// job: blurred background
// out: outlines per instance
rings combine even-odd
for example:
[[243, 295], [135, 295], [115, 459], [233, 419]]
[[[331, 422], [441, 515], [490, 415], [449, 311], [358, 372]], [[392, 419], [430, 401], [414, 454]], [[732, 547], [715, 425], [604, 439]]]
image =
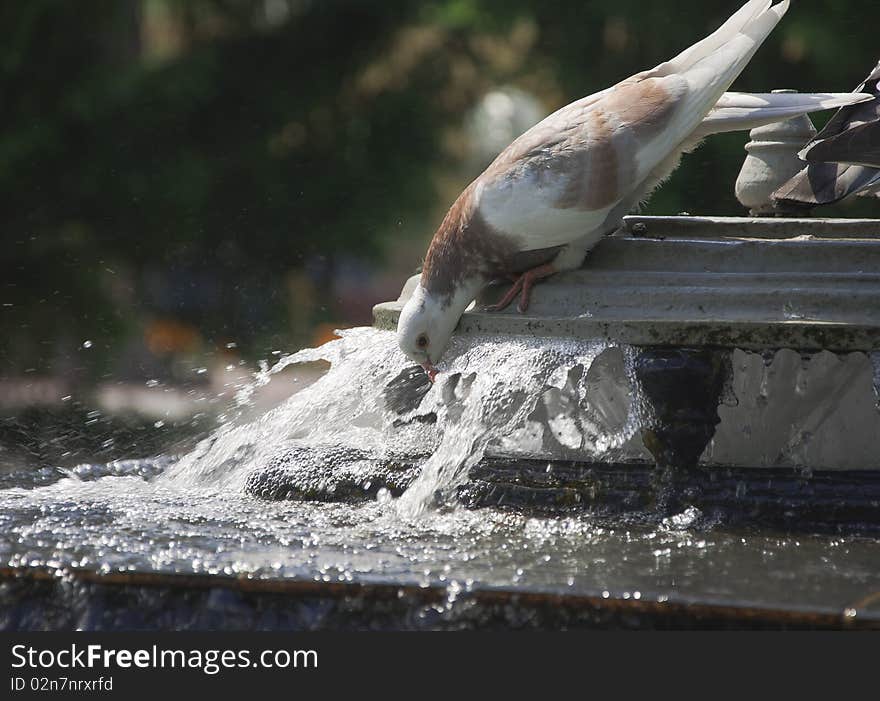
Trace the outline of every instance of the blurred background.
[[[5, 0], [0, 12], [0, 458], [62, 462], [148, 453], [209, 429], [262, 362], [332, 338], [334, 329], [370, 323], [372, 304], [396, 297], [404, 280], [417, 268], [436, 225], [459, 192], [514, 137], [562, 105], [670, 57], [720, 24], [741, 3], [737, 0], [372, 0]], [[876, 0], [799, 0], [735, 85], [740, 90], [852, 91], [879, 59]], [[649, 202], [648, 214], [743, 214], [732, 193], [747, 134], [712, 137]], [[877, 216], [880, 204], [863, 200], [829, 215]], [[293, 385], [282, 383], [263, 403], [277, 402]]]

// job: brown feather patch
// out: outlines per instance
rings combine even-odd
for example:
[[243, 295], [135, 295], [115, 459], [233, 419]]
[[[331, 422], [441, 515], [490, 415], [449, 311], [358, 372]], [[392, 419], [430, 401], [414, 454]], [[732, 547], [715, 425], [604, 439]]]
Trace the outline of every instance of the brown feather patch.
[[463, 280], [477, 278], [489, 280], [503, 270], [505, 261], [516, 254], [517, 248], [512, 240], [491, 228], [475, 208], [474, 198], [475, 180], [458, 198], [449, 210], [433, 238], [429, 247], [422, 270], [421, 285], [432, 294], [451, 300], [456, 288]]
[[642, 140], [650, 139], [665, 127], [672, 112], [677, 103], [676, 97], [665, 88], [662, 79], [650, 78], [644, 80], [631, 82], [625, 81], [619, 85], [602, 100], [602, 107], [618, 119], [622, 127], [632, 129], [637, 139]]
[[576, 208], [586, 210], [601, 209], [619, 199], [619, 184], [621, 180], [621, 170], [631, 170], [630, 164], [618, 157], [620, 139], [616, 138], [604, 111], [598, 105], [588, 113], [587, 128], [589, 146], [562, 150], [554, 161], [554, 169], [563, 172], [568, 184], [554, 205], [561, 209]]
[[602, 209], [619, 200], [624, 192], [635, 184], [637, 169], [635, 157], [639, 146], [652, 138], [664, 128], [676, 103], [675, 99], [663, 86], [660, 79], [650, 78], [642, 80], [625, 81], [592, 106], [588, 112], [579, 141], [571, 144], [570, 149], [562, 149], [553, 163], [568, 171], [569, 183], [555, 205], [561, 209], [574, 208], [588, 210]]
[[665, 89], [661, 79], [639, 75], [619, 84], [608, 94], [596, 100], [573, 105], [578, 112], [558, 121], [551, 119], [530, 130], [512, 143], [455, 201], [432, 239], [422, 270], [422, 285], [433, 294], [449, 301], [462, 281], [475, 278], [487, 281], [506, 273], [516, 272], [548, 262], [561, 250], [561, 246], [532, 251], [524, 258], [515, 238], [492, 228], [476, 208], [475, 193], [477, 184], [531, 173], [537, 188], [562, 178], [567, 184], [554, 206], [562, 209], [575, 208], [587, 211], [601, 209], [618, 201], [627, 188], [635, 184], [636, 170], [635, 156], [639, 146], [662, 130], [676, 104], [676, 96]]

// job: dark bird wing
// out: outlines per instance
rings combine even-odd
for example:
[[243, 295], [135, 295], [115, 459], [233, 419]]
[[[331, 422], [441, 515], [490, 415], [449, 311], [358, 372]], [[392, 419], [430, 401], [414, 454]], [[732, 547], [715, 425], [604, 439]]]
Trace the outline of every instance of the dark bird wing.
[[[880, 98], [873, 101], [843, 108], [836, 113], [810, 143], [815, 144], [826, 139], [834, 137], [842, 133], [852, 126], [876, 120], [880, 111]], [[869, 75], [853, 92], [873, 94], [877, 99], [880, 94], [880, 88], [877, 83], [880, 79], [880, 61]]]
[[809, 166], [791, 179], [774, 193], [774, 197], [777, 201], [791, 205], [803, 205], [807, 207], [832, 204], [838, 202], [855, 193], [860, 193], [880, 181], [880, 170], [842, 163], [817, 163]]
[[826, 139], [817, 143], [806, 152], [805, 157], [808, 163], [826, 163], [831, 162], [855, 164], [876, 168], [880, 168], [880, 120], [880, 99], [871, 102], [878, 113], [874, 120], [857, 126], [848, 128], [840, 134]]
[[853, 92], [875, 95], [873, 100], [841, 108], [800, 154], [810, 164], [776, 191], [773, 198], [782, 204], [812, 206], [838, 202], [875, 184], [880, 173], [880, 69], [879, 62], [870, 74]]

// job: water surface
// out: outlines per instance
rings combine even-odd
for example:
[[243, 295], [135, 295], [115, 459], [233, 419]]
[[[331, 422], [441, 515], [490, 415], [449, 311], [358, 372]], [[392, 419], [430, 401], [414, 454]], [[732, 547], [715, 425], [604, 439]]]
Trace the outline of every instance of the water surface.
[[[452, 600], [463, 590], [492, 588], [624, 598], [729, 604], [880, 617], [878, 603], [865, 603], [880, 587], [880, 542], [863, 535], [794, 534], [729, 526], [691, 507], [676, 514], [628, 513], [613, 517], [582, 513], [541, 517], [493, 508], [469, 510], [439, 497], [467, 479], [467, 470], [488, 450], [542, 451], [548, 435], [601, 457], [622, 448], [637, 430], [638, 396], [626, 408], [612, 407], [589, 395], [591, 363], [606, 349], [600, 344], [531, 345], [520, 340], [480, 341], [452, 350], [445, 380], [414, 396], [406, 411], [389, 411], [382, 390], [408, 366], [384, 333], [367, 329], [348, 333], [341, 342], [291, 356], [258, 376], [254, 388], [288, 365], [325, 359], [332, 364], [325, 376], [255, 421], [244, 420], [232, 409], [221, 428], [181, 458], [126, 460], [62, 470], [49, 466], [23, 466], [0, 480], [0, 561], [11, 567], [34, 567], [65, 571], [189, 573], [446, 587]], [[359, 504], [261, 500], [245, 493], [246, 477], [295, 442], [319, 445], [334, 442], [381, 454], [429, 454], [415, 485], [399, 500], [382, 490], [375, 500]], [[566, 412], [570, 396], [592, 404], [583, 418]], [[238, 399], [245, 408], [252, 388], [243, 389]]]

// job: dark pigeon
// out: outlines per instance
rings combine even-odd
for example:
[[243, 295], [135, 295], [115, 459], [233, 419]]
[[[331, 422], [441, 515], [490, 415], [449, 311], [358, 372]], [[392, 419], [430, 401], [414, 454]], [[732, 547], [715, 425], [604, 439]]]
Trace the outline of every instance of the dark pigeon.
[[828, 123], [801, 152], [801, 156], [808, 164], [805, 168], [774, 193], [774, 198], [784, 208], [812, 207], [825, 204], [833, 204], [853, 195], [876, 195], [880, 187], [880, 80], [880, 62], [854, 92], [874, 95], [874, 100], [841, 108]]

